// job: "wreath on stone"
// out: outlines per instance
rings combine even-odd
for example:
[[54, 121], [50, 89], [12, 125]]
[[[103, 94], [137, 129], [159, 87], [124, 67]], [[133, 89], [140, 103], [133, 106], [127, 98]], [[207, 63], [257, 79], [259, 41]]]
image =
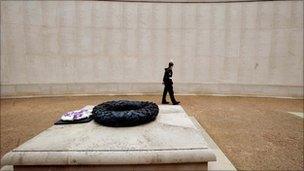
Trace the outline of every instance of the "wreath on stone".
[[134, 101], [122, 100], [118, 100], [116, 101], [109, 101], [98, 105], [93, 108], [92, 114], [95, 121], [100, 124], [105, 126], [118, 127], [123, 127], [134, 126], [147, 123], [152, 121], [155, 120], [159, 112], [159, 110], [158, 105], [152, 102], [144, 101]]

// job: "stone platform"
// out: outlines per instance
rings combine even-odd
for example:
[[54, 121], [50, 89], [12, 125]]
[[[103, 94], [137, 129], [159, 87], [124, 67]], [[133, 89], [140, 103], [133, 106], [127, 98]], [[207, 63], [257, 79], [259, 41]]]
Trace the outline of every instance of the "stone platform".
[[155, 121], [147, 124], [133, 127], [125, 127], [117, 128], [101, 126], [93, 121], [84, 124], [64, 125], [55, 125], [44, 131], [5, 155], [1, 161], [2, 165], [13, 165], [15, 171], [22, 170], [103, 170], [195, 170], [208, 170], [208, 162], [217, 160], [214, 151], [209, 148], [203, 136], [195, 123], [188, 116], [181, 106], [163, 105], [159, 105], [160, 113]]

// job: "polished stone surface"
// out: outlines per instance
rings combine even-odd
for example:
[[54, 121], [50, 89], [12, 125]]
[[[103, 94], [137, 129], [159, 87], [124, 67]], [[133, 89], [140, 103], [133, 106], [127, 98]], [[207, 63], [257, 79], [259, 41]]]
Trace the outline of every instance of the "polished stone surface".
[[208, 134], [206, 131], [193, 116], [189, 118], [193, 121], [192, 122], [202, 134], [205, 140], [208, 145], [208, 147], [212, 149], [216, 156], [216, 161], [208, 162], [208, 170], [213, 171], [221, 171], [219, 170], [227, 171], [227, 170], [231, 171], [235, 171], [237, 170], [234, 166], [221, 150], [213, 140]]
[[2, 165], [88, 165], [145, 164], [163, 164], [196, 163], [204, 163], [217, 160], [214, 153], [207, 145], [202, 135], [184, 111], [181, 106], [160, 105], [160, 111], [159, 115], [155, 121], [147, 124], [134, 127], [117, 128], [101, 126], [97, 124], [93, 121], [89, 123], [70, 125], [55, 125], [36, 136], [5, 155], [2, 159]]
[[180, 114], [186, 116], [188, 116], [183, 108], [179, 105], [159, 105], [159, 114]]

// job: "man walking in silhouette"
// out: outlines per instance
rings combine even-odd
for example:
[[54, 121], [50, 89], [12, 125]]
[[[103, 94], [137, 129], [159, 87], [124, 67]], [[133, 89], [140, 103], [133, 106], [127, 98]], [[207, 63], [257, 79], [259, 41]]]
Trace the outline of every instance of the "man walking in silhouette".
[[168, 91], [170, 96], [172, 104], [174, 105], [178, 105], [180, 102], [175, 100], [173, 88], [173, 83], [172, 79], [173, 73], [172, 69], [174, 65], [173, 62], [170, 62], [168, 68], [165, 68], [165, 71], [163, 79], [164, 89], [162, 99], [162, 104], [168, 104], [170, 103], [166, 101], [166, 96]]

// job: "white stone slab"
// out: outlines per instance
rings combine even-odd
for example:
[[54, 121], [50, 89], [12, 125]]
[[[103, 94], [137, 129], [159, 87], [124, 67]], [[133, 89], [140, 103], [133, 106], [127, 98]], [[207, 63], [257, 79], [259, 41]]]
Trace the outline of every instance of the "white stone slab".
[[14, 169], [12, 165], [7, 165], [9, 166], [3, 166], [0, 171], [14, 171]]
[[287, 113], [292, 114], [299, 117], [303, 118], [304, 117], [304, 113], [302, 112], [289, 112]]
[[161, 123], [162, 124], [173, 126], [189, 128], [194, 128], [195, 126], [191, 120], [186, 114], [184, 115], [176, 114], [172, 116], [173, 115], [162, 114], [157, 117], [157, 122]]
[[162, 114], [182, 114], [186, 116], [187, 116], [187, 115], [184, 109], [179, 105], [159, 105], [159, 113]]
[[101, 126], [93, 121], [89, 123], [69, 125], [54, 125], [10, 152], [3, 157], [1, 161], [3, 165], [95, 165], [150, 164], [167, 164], [190, 163], [203, 163], [216, 160], [214, 153], [208, 146], [200, 132], [187, 116], [167, 114], [177, 112], [181, 113], [184, 111], [181, 106], [160, 105], [160, 113], [157, 119], [153, 122], [143, 125], [132, 127], [117, 128]]
[[206, 131], [198, 122], [194, 117], [190, 117], [191, 120], [198, 130], [200, 130], [205, 140], [208, 145], [208, 147], [212, 149], [216, 156], [217, 160], [208, 163], [208, 170], [212, 170], [216, 171], [223, 170], [236, 171], [236, 169], [234, 166], [226, 156], [216, 144]]

